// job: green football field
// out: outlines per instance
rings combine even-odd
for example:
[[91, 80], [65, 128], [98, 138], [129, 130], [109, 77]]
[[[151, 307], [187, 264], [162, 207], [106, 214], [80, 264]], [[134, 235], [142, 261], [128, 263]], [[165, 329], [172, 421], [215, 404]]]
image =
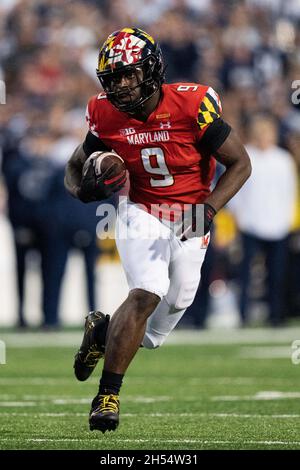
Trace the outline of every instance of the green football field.
[[[292, 363], [292, 342], [300, 338], [300, 328], [287, 328], [272, 330], [257, 329], [237, 331], [174, 332], [166, 345], [154, 351], [140, 350], [127, 373], [121, 396], [121, 415], [120, 426], [116, 432], [103, 434], [97, 431], [90, 432], [88, 428], [88, 414], [91, 400], [96, 392], [101, 366], [97, 367], [92, 377], [85, 383], [78, 383], [73, 376], [72, 366], [74, 353], [81, 340], [81, 332], [45, 333], [0, 333], [0, 339], [6, 343], [6, 365], [0, 365], [0, 449], [147, 449], [182, 449], [300, 449], [300, 366]], [[294, 349], [294, 357], [297, 363], [298, 353]]]

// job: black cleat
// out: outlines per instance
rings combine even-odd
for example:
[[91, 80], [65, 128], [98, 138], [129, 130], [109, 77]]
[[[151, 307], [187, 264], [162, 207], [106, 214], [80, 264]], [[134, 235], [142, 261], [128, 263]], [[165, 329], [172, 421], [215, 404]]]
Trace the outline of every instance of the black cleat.
[[99, 394], [93, 399], [90, 412], [89, 419], [90, 430], [98, 430], [105, 434], [106, 430], [110, 431], [116, 430], [119, 424], [119, 408], [120, 410], [119, 396], [114, 394], [104, 395]]
[[75, 356], [74, 367], [75, 376], [80, 381], [85, 381], [90, 376], [97, 364], [100, 358], [104, 357], [105, 349], [105, 344], [106, 334], [110, 317], [109, 315], [105, 315], [98, 311], [94, 311], [87, 315], [85, 323], [85, 329], [82, 343], [79, 350]]

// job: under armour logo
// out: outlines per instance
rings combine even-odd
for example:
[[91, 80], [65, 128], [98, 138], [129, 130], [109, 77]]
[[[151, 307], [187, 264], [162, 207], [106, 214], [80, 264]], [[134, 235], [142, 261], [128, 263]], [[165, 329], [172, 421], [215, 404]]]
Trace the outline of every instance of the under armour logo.
[[171, 124], [170, 121], [166, 121], [168, 122], [163, 123], [165, 122], [160, 122], [160, 129], [169, 129], [171, 128]]

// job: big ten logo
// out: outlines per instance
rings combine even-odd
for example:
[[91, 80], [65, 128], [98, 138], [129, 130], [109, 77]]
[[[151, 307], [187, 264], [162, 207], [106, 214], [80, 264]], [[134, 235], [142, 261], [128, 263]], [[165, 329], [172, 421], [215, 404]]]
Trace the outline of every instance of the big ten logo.
[[292, 349], [291, 360], [294, 365], [298, 365], [300, 362], [300, 340], [294, 340], [291, 346]]
[[5, 342], [0, 340], [0, 365], [6, 364], [6, 346]]
[[295, 89], [291, 96], [291, 100], [294, 105], [299, 105], [300, 103], [300, 80], [294, 80], [291, 85], [292, 89]]
[[0, 80], [0, 104], [6, 104], [6, 86], [4, 81], [2, 80]]
[[121, 130], [119, 131], [122, 136], [127, 136], [132, 135], [136, 133], [136, 130], [133, 128], [127, 128], [123, 129], [119, 129]]

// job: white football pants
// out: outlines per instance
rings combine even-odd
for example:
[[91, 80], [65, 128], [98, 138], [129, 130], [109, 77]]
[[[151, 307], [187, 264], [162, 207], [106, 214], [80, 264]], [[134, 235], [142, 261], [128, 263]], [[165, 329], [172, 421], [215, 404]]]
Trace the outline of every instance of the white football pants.
[[184, 242], [180, 241], [169, 228], [158, 219], [147, 212], [134, 203], [128, 201], [120, 204], [116, 226], [116, 243], [130, 290], [138, 288], [155, 294], [162, 299], [157, 307], [148, 319], [145, 335], [142, 343], [144, 347], [153, 349], [161, 345], [183, 315], [187, 307], [192, 304], [200, 281], [200, 272], [205, 256], [209, 239], [209, 234], [204, 237], [190, 239]]

